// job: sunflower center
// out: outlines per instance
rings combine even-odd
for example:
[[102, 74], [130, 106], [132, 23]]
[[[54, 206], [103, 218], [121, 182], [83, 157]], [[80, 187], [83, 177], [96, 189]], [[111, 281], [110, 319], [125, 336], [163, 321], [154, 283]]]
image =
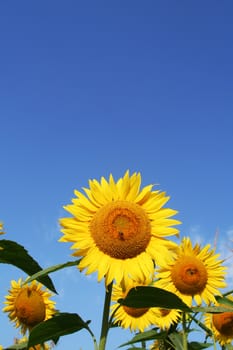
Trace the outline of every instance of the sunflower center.
[[124, 201], [116, 201], [105, 205], [104, 207], [100, 208], [94, 216], [90, 224], [90, 232], [98, 248], [104, 253], [116, 259], [123, 259], [132, 258], [144, 252], [150, 241], [151, 235], [151, 227], [149, 218], [143, 209], [135, 203]]
[[136, 318], [138, 318], [145, 314], [149, 309], [147, 308], [136, 308], [125, 306], [123, 306], [125, 312], [130, 316]]
[[233, 312], [223, 312], [225, 313], [215, 314], [213, 316], [213, 323], [215, 327], [218, 331], [221, 334], [227, 337], [233, 337]]
[[19, 320], [21, 322], [27, 326], [32, 327], [41, 322], [45, 319], [45, 305], [42, 296], [35, 291], [31, 290], [28, 288], [24, 288], [18, 295], [16, 298], [14, 306], [15, 306], [15, 310], [16, 316]]
[[204, 289], [206, 285], [208, 278], [206, 268], [202, 262], [202, 261], [197, 258], [193, 256], [184, 256], [178, 260], [174, 265], [171, 271], [171, 277], [174, 284], [180, 293], [187, 295], [193, 295], [201, 293]]
[[161, 308], [160, 310], [159, 308], [160, 313], [162, 317], [166, 317], [171, 311], [172, 310], [166, 309]]

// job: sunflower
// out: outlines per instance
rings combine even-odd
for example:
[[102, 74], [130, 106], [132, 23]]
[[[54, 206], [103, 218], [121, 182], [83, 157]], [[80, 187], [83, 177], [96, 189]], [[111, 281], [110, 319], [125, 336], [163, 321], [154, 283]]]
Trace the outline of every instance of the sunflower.
[[[34, 345], [34, 346], [29, 348], [29, 350], [42, 350], [40, 349], [46, 350], [50, 350], [52, 349], [52, 345], [47, 344], [43, 343], [45, 344], [40, 344]], [[29, 340], [28, 339], [27, 337], [24, 337], [20, 339], [15, 339], [15, 344], [20, 344], [25, 343]]]
[[176, 256], [170, 257], [170, 263], [163, 262], [159, 267], [157, 276], [160, 280], [156, 282], [157, 287], [163, 288], [179, 296], [188, 306], [192, 305], [193, 298], [198, 305], [202, 304], [202, 300], [208, 305], [212, 302], [216, 302], [214, 295], [221, 295], [219, 288], [223, 288], [227, 286], [224, 280], [225, 272], [226, 268], [222, 266], [222, 260], [218, 260], [219, 254], [215, 254], [215, 251], [210, 249], [210, 244], [201, 249], [200, 245], [196, 244], [193, 248], [190, 238], [185, 237], [177, 248]]
[[180, 318], [180, 314], [179, 310], [173, 309], [168, 309], [158, 308], [158, 316], [156, 316], [155, 322], [155, 326], [156, 326], [163, 330], [169, 329], [171, 325], [172, 325], [178, 322]]
[[4, 234], [3, 228], [3, 224], [4, 223], [0, 222], [0, 235], [3, 234]]
[[100, 182], [93, 180], [89, 180], [89, 188], [83, 188], [85, 195], [78, 191], [73, 191], [77, 197], [73, 199], [71, 204], [64, 207], [73, 217], [60, 219], [63, 235], [59, 241], [64, 242], [73, 242], [71, 249], [75, 250], [73, 255], [83, 257], [79, 265], [81, 271], [86, 269], [86, 275], [98, 271], [98, 281], [105, 277], [107, 286], [115, 279], [118, 284], [123, 278], [131, 277], [135, 279], [143, 279], [154, 272], [154, 262], [159, 263], [168, 254], [168, 249], [173, 247], [174, 243], [163, 237], [178, 234], [178, 230], [172, 226], [181, 222], [170, 218], [178, 212], [168, 208], [162, 208], [169, 198], [164, 192], [152, 191], [153, 185], [149, 185], [140, 190], [141, 180], [141, 173], [135, 173], [130, 177], [128, 170], [124, 176], [116, 182], [111, 174], [108, 182], [103, 176]]
[[169, 343], [162, 339], [158, 339], [160, 340], [155, 340], [151, 346], [150, 345], [150, 350], [170, 350], [174, 349], [173, 347], [169, 345]]
[[[224, 313], [206, 314], [205, 317], [205, 325], [212, 331], [215, 341], [218, 341], [221, 346], [225, 346], [223, 345], [228, 344], [233, 340], [233, 312], [222, 312]], [[231, 302], [233, 301], [233, 297], [231, 296], [228, 297]], [[215, 304], [217, 305], [226, 307], [226, 305]]]
[[131, 331], [135, 331], [138, 330], [142, 332], [148, 327], [155, 324], [156, 320], [159, 316], [158, 308], [135, 308], [119, 304], [117, 301], [126, 297], [129, 291], [133, 288], [139, 286], [147, 286], [151, 284], [151, 280], [148, 279], [144, 281], [138, 282], [132, 280], [128, 281], [127, 286], [123, 283], [113, 285], [112, 297], [112, 301], [115, 302], [111, 307], [111, 315], [114, 320], [114, 323], [119, 325], [123, 328], [130, 328]]
[[6, 301], [4, 302], [6, 305], [3, 309], [4, 312], [7, 312], [10, 320], [15, 323], [15, 327], [20, 329], [22, 334], [25, 334], [27, 330], [31, 330], [35, 325], [52, 317], [56, 313], [55, 306], [55, 302], [49, 299], [52, 295], [48, 289], [43, 289], [43, 285], [34, 280], [31, 284], [24, 284], [21, 278], [17, 281], [13, 280], [11, 282], [11, 288], [9, 291], [9, 295], [6, 296]]

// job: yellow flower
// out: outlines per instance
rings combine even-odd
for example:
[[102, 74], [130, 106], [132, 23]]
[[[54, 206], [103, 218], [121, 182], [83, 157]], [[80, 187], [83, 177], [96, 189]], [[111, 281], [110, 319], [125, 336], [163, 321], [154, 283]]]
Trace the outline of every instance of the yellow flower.
[[158, 314], [155, 319], [155, 326], [156, 326], [163, 330], [169, 329], [171, 325], [178, 322], [180, 318], [180, 313], [178, 310], [174, 309], [166, 309], [158, 308]]
[[[43, 343], [45, 344], [40, 345], [42, 344], [39, 344], [29, 348], [29, 350], [42, 350], [40, 349], [47, 350], [51, 350], [52, 348], [53, 347], [48, 344]], [[24, 338], [18, 339], [15, 340], [15, 344], [20, 344], [24, 343], [28, 341], [27, 337], [22, 337]]]
[[73, 255], [83, 257], [79, 265], [81, 271], [86, 269], [86, 275], [98, 271], [98, 281], [105, 277], [107, 286], [115, 279], [118, 284], [125, 278], [143, 279], [153, 274], [154, 270], [154, 262], [159, 263], [168, 254], [168, 248], [172, 248], [174, 243], [163, 238], [179, 233], [177, 229], [171, 226], [180, 224], [180, 221], [169, 218], [178, 212], [168, 208], [162, 208], [169, 199], [164, 192], [152, 191], [153, 185], [148, 185], [140, 191], [141, 179], [140, 173], [135, 173], [130, 177], [128, 170], [124, 176], [117, 181], [110, 175], [108, 183], [103, 176], [100, 182], [93, 180], [88, 181], [90, 188], [83, 188], [85, 195], [78, 191], [75, 191], [76, 198], [72, 199], [72, 204], [64, 207], [73, 217], [60, 219], [63, 235], [60, 239], [61, 242], [73, 242], [71, 249], [75, 250]]
[[3, 311], [8, 313], [10, 320], [15, 323], [16, 328], [20, 327], [21, 333], [25, 334], [27, 329], [31, 329], [37, 324], [50, 318], [54, 315], [56, 311], [54, 306], [55, 302], [49, 299], [52, 295], [48, 289], [43, 289], [43, 285], [34, 280], [31, 284], [23, 285], [23, 282], [20, 278], [19, 281], [11, 281], [11, 288], [9, 291], [9, 295], [6, 296], [6, 301], [4, 302], [6, 305], [3, 309]]
[[5, 233], [3, 230], [3, 223], [0, 222], [0, 235]]
[[150, 347], [150, 350], [160, 350], [160, 341], [157, 340], [156, 339]]
[[177, 295], [189, 306], [192, 306], [193, 297], [198, 306], [202, 303], [202, 299], [208, 306], [212, 302], [216, 302], [214, 295], [221, 295], [219, 288], [223, 288], [227, 286], [224, 280], [225, 272], [226, 268], [221, 265], [223, 261], [222, 260], [218, 260], [219, 254], [215, 254], [214, 250], [210, 250], [210, 244], [201, 249], [200, 245], [196, 244], [193, 248], [190, 238], [184, 238], [179, 246], [177, 246], [177, 252], [175, 257], [171, 256], [169, 264], [165, 261], [160, 265], [157, 276], [160, 280], [156, 282], [156, 286], [167, 290]]
[[127, 286], [123, 283], [113, 286], [112, 301], [115, 302], [111, 307], [111, 314], [113, 317], [115, 323], [119, 325], [123, 328], [130, 328], [131, 331], [135, 331], [138, 330], [142, 332], [148, 327], [155, 324], [157, 317], [159, 317], [158, 308], [135, 308], [123, 305], [121, 305], [117, 302], [118, 300], [126, 297], [130, 289], [139, 286], [148, 286], [152, 281], [148, 279], [142, 282], [138, 282], [131, 280], [128, 281]]
[[[225, 346], [223, 345], [228, 344], [233, 340], [233, 312], [225, 312], [221, 313], [211, 314], [206, 314], [205, 317], [205, 324], [213, 333], [214, 339], [219, 342], [221, 346]], [[232, 301], [233, 301], [233, 297], [231, 296], [227, 297]], [[227, 307], [227, 305], [225, 305], [215, 304], [219, 306]]]
[[170, 350], [175, 349], [169, 346], [168, 347], [168, 343], [161, 339], [162, 340], [155, 340], [151, 346], [150, 345], [150, 350]]

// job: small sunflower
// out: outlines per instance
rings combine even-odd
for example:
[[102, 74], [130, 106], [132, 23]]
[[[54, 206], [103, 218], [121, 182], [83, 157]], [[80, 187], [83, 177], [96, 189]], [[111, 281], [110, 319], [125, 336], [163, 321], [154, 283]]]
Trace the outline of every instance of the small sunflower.
[[[205, 325], [212, 331], [215, 341], [218, 341], [221, 346], [223, 346], [232, 342], [233, 338], [233, 312], [222, 312], [224, 313], [206, 314], [205, 317]], [[233, 297], [231, 296], [227, 297], [232, 301], [233, 301]], [[219, 306], [223, 306], [227, 307], [224, 305], [216, 304]]]
[[[35, 346], [29, 348], [29, 350], [42, 350], [40, 349], [46, 350], [50, 350], [52, 349], [52, 345], [46, 344], [48, 343], [42, 343], [44, 344], [40, 344], [34, 345]], [[20, 344], [25, 343], [29, 340], [28, 339], [27, 337], [24, 337], [20, 339], [15, 339], [15, 344]]]
[[196, 244], [193, 248], [190, 238], [185, 237], [177, 248], [176, 256], [171, 257], [169, 263], [164, 261], [160, 266], [157, 276], [160, 280], [156, 282], [157, 287], [163, 288], [179, 296], [188, 306], [192, 305], [193, 298], [198, 305], [202, 304], [202, 299], [208, 306], [211, 302], [216, 303], [214, 295], [221, 295], [219, 288], [223, 288], [227, 286], [224, 280], [226, 268], [222, 266], [222, 260], [218, 260], [219, 254], [215, 254], [215, 251], [210, 249], [210, 244], [201, 249], [200, 245]]
[[0, 222], [0, 235], [5, 233], [3, 230], [3, 224], [4, 223]]
[[111, 307], [111, 314], [114, 320], [114, 323], [119, 325], [123, 328], [130, 328], [131, 331], [136, 331], [138, 330], [142, 332], [148, 327], [155, 324], [157, 317], [159, 317], [159, 313], [158, 308], [135, 308], [123, 305], [121, 305], [117, 302], [118, 300], [126, 297], [130, 289], [139, 286], [146, 286], [150, 284], [152, 280], [146, 280], [142, 282], [137, 282], [132, 280], [127, 282], [127, 288], [124, 283], [118, 285], [114, 285], [112, 295], [112, 301], [115, 302]]
[[156, 316], [155, 321], [155, 326], [159, 327], [161, 330], [165, 330], [169, 329], [172, 325], [178, 322], [180, 318], [180, 314], [179, 310], [173, 309], [168, 309], [158, 308], [158, 316]]
[[6, 296], [6, 301], [4, 302], [6, 305], [3, 309], [3, 311], [8, 313], [10, 320], [15, 323], [15, 327], [20, 329], [22, 334], [26, 333], [27, 329], [30, 330], [36, 325], [52, 317], [56, 313], [55, 306], [55, 302], [49, 299], [52, 295], [48, 289], [43, 289], [43, 285], [34, 280], [31, 284], [24, 285], [22, 279], [19, 279], [18, 282], [14, 280], [11, 281], [11, 288], [9, 291], [9, 295]]
[[170, 350], [175, 349], [168, 345], [168, 344], [165, 340], [159, 339], [161, 340], [155, 340], [151, 346], [150, 345], [150, 350]]
[[159, 340], [155, 340], [151, 346], [150, 345], [150, 350], [160, 350], [161, 344]]
[[73, 255], [83, 257], [79, 265], [81, 271], [86, 269], [86, 275], [98, 271], [98, 282], [105, 277], [107, 286], [114, 280], [119, 284], [123, 278], [143, 279], [154, 272], [154, 262], [159, 264], [167, 254], [169, 249], [175, 244], [163, 237], [179, 234], [177, 228], [171, 227], [181, 223], [171, 217], [178, 212], [168, 208], [162, 208], [169, 199], [164, 192], [152, 191], [153, 185], [149, 185], [140, 190], [141, 182], [141, 173], [135, 173], [130, 177], [128, 170], [124, 176], [116, 182], [111, 174], [108, 182], [103, 176], [100, 182], [93, 180], [89, 181], [89, 188], [83, 188], [85, 195], [78, 191], [75, 191], [76, 198], [72, 200], [72, 204], [64, 207], [73, 217], [60, 219], [63, 235], [59, 241], [64, 242], [73, 242], [71, 249], [75, 250]]

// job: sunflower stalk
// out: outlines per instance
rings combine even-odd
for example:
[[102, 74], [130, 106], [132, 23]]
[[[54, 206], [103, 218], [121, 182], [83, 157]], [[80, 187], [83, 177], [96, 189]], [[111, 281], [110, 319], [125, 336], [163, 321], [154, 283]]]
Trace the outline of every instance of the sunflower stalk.
[[112, 288], [113, 283], [110, 283], [107, 287], [105, 293], [105, 299], [103, 312], [102, 323], [100, 339], [99, 346], [99, 350], [105, 350], [106, 343], [107, 339], [107, 335], [109, 330], [109, 322], [110, 304], [111, 300]]
[[184, 311], [182, 314], [182, 318], [183, 334], [183, 350], [188, 350], [187, 343], [187, 337], [186, 322], [186, 314]]
[[146, 349], [146, 342], [144, 341], [141, 342], [142, 348], [143, 349], [147, 350]]

